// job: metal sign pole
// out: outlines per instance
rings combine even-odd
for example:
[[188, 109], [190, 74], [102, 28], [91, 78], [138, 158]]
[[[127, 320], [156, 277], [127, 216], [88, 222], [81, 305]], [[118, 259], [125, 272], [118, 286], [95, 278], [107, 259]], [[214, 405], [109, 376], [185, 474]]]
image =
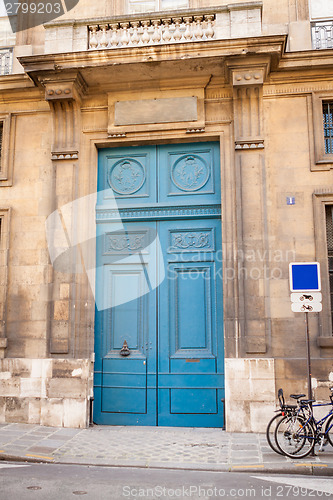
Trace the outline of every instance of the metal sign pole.
[[312, 400], [313, 399], [312, 395], [311, 366], [310, 346], [309, 337], [308, 312], [305, 312], [305, 326], [306, 340], [307, 358], [307, 362], [308, 382], [308, 399]]
[[[320, 271], [320, 264], [317, 262], [294, 262], [289, 264], [289, 276], [291, 296], [291, 308], [293, 312], [305, 312], [305, 327], [306, 339], [307, 361], [308, 395], [309, 400], [313, 400], [312, 387], [311, 361], [310, 350], [308, 315], [309, 312], [313, 313], [322, 312], [322, 296], [320, 292], [321, 288]], [[312, 403], [309, 404], [312, 411]]]

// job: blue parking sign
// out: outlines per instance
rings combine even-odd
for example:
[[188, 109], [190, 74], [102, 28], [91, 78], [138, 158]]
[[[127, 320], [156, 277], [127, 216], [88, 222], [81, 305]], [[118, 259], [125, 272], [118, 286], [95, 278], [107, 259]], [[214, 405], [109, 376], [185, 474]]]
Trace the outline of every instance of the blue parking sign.
[[313, 292], [321, 290], [320, 269], [320, 264], [317, 262], [295, 262], [289, 264], [289, 268], [290, 288], [291, 292]]

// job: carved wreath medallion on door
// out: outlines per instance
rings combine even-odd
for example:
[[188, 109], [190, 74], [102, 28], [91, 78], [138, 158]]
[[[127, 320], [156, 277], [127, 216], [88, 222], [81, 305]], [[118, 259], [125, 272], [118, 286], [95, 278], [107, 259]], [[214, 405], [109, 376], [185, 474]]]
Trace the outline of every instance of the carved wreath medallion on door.
[[122, 159], [114, 164], [109, 173], [108, 178], [108, 182], [113, 191], [121, 195], [130, 195], [135, 193], [141, 189], [146, 179], [145, 170], [143, 166], [139, 161], [132, 159]]
[[174, 184], [182, 191], [196, 191], [202, 188], [206, 184], [209, 178], [210, 171], [205, 161], [197, 155], [193, 155], [189, 156], [183, 156], [174, 163], [171, 173], [171, 178]]

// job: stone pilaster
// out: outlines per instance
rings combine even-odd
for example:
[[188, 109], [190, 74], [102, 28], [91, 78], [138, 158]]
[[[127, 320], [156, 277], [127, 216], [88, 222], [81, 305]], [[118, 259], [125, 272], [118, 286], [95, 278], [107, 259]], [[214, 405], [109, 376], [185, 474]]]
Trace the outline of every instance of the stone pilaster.
[[269, 325], [268, 314], [266, 310], [266, 298], [268, 294], [267, 263], [267, 255], [266, 186], [264, 136], [262, 112], [262, 89], [264, 81], [269, 69], [269, 61], [265, 58], [236, 58], [227, 62], [233, 87], [234, 133], [237, 196], [238, 262], [239, 295], [241, 338], [241, 349], [243, 353], [259, 354], [267, 352], [267, 335], [269, 331]]
[[[56, 214], [56, 219], [59, 223], [55, 229], [55, 240], [65, 242], [63, 252], [53, 264], [52, 277], [49, 293], [49, 348], [51, 354], [71, 354], [74, 342], [75, 328], [75, 278], [77, 263], [77, 255], [71, 248], [71, 243], [74, 239], [76, 214], [72, 213], [71, 202], [77, 198], [78, 192], [78, 166], [81, 123], [80, 108], [82, 95], [85, 91], [85, 84], [79, 72], [67, 74], [56, 74], [43, 79], [42, 83], [45, 88], [45, 97], [51, 108], [53, 123], [53, 142], [51, 154], [51, 159], [53, 163], [53, 210]], [[56, 241], [55, 246], [59, 245]]]
[[0, 358], [4, 358], [6, 353], [7, 343], [6, 327], [7, 305], [8, 279], [8, 267], [9, 245], [10, 210], [9, 208], [5, 209], [3, 207], [0, 211]]

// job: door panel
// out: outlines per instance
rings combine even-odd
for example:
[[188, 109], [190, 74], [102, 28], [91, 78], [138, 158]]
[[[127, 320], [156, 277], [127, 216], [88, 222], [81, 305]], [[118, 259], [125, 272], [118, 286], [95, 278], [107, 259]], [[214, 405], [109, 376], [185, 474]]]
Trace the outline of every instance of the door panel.
[[170, 300], [169, 311], [174, 311], [174, 313], [170, 318], [169, 330], [175, 333], [170, 338], [170, 356], [179, 356], [188, 354], [193, 351], [211, 354], [211, 320], [210, 309], [211, 297], [210, 282], [211, 280], [210, 263], [189, 263], [170, 264], [168, 277], [169, 281], [169, 292]]
[[216, 414], [218, 410], [217, 399], [217, 391], [214, 389], [207, 389], [203, 391], [202, 389], [171, 389], [170, 394], [170, 413], [173, 414], [208, 414], [206, 413]]
[[[96, 282], [96, 345], [94, 422], [117, 425], [147, 425], [223, 427], [223, 407], [220, 399], [224, 397], [222, 307], [221, 221], [214, 215], [220, 199], [219, 149], [215, 142], [193, 144], [122, 148], [102, 151], [100, 155], [98, 208], [104, 213], [97, 222], [97, 259]], [[126, 339], [131, 355], [122, 357], [120, 352]], [[115, 210], [113, 197], [116, 201], [119, 211]], [[190, 206], [191, 220], [186, 214]]]
[[180, 205], [214, 203], [220, 203], [220, 169], [215, 167], [219, 165], [219, 150], [216, 143], [198, 143], [196, 144], [167, 145], [159, 147], [157, 153], [158, 157], [159, 175], [159, 191], [158, 198], [160, 203], [164, 205], [176, 204]]
[[167, 221], [160, 229], [161, 246], [165, 249], [165, 264], [167, 268], [167, 277], [159, 288], [159, 304], [165, 304], [159, 307], [159, 368], [158, 383], [159, 415], [158, 419], [159, 425], [167, 425], [194, 426], [200, 425], [209, 426], [220, 426], [223, 412], [221, 399], [224, 395], [223, 363], [218, 362], [223, 355], [223, 340], [221, 299], [222, 301], [221, 264], [218, 258], [217, 249], [221, 248], [220, 220], [201, 220], [197, 221]]
[[[157, 202], [155, 166], [156, 164], [156, 146], [145, 146], [141, 147], [119, 148], [103, 151], [100, 155], [98, 185], [98, 191], [102, 193], [97, 200], [100, 205], [107, 206], [113, 196], [117, 200], [118, 206], [128, 206], [134, 204], [144, 204], [149, 205]], [[112, 189], [109, 193], [106, 191]]]
[[[98, 225], [98, 234], [105, 237], [97, 237], [97, 252], [99, 263], [97, 270], [98, 289], [105, 299], [97, 297], [97, 304], [103, 304], [102, 310], [96, 310], [96, 327], [99, 331], [96, 341], [95, 384], [95, 404], [94, 419], [96, 423], [106, 423], [112, 425], [156, 425], [156, 292], [152, 291], [149, 275], [156, 275], [156, 243], [153, 238], [156, 233], [156, 223], [149, 222], [144, 225], [127, 223], [121, 232], [117, 224], [115, 233], [112, 229], [112, 223]], [[126, 339], [131, 354], [125, 357], [121, 357], [121, 349]], [[105, 238], [112, 243], [105, 245]]]

